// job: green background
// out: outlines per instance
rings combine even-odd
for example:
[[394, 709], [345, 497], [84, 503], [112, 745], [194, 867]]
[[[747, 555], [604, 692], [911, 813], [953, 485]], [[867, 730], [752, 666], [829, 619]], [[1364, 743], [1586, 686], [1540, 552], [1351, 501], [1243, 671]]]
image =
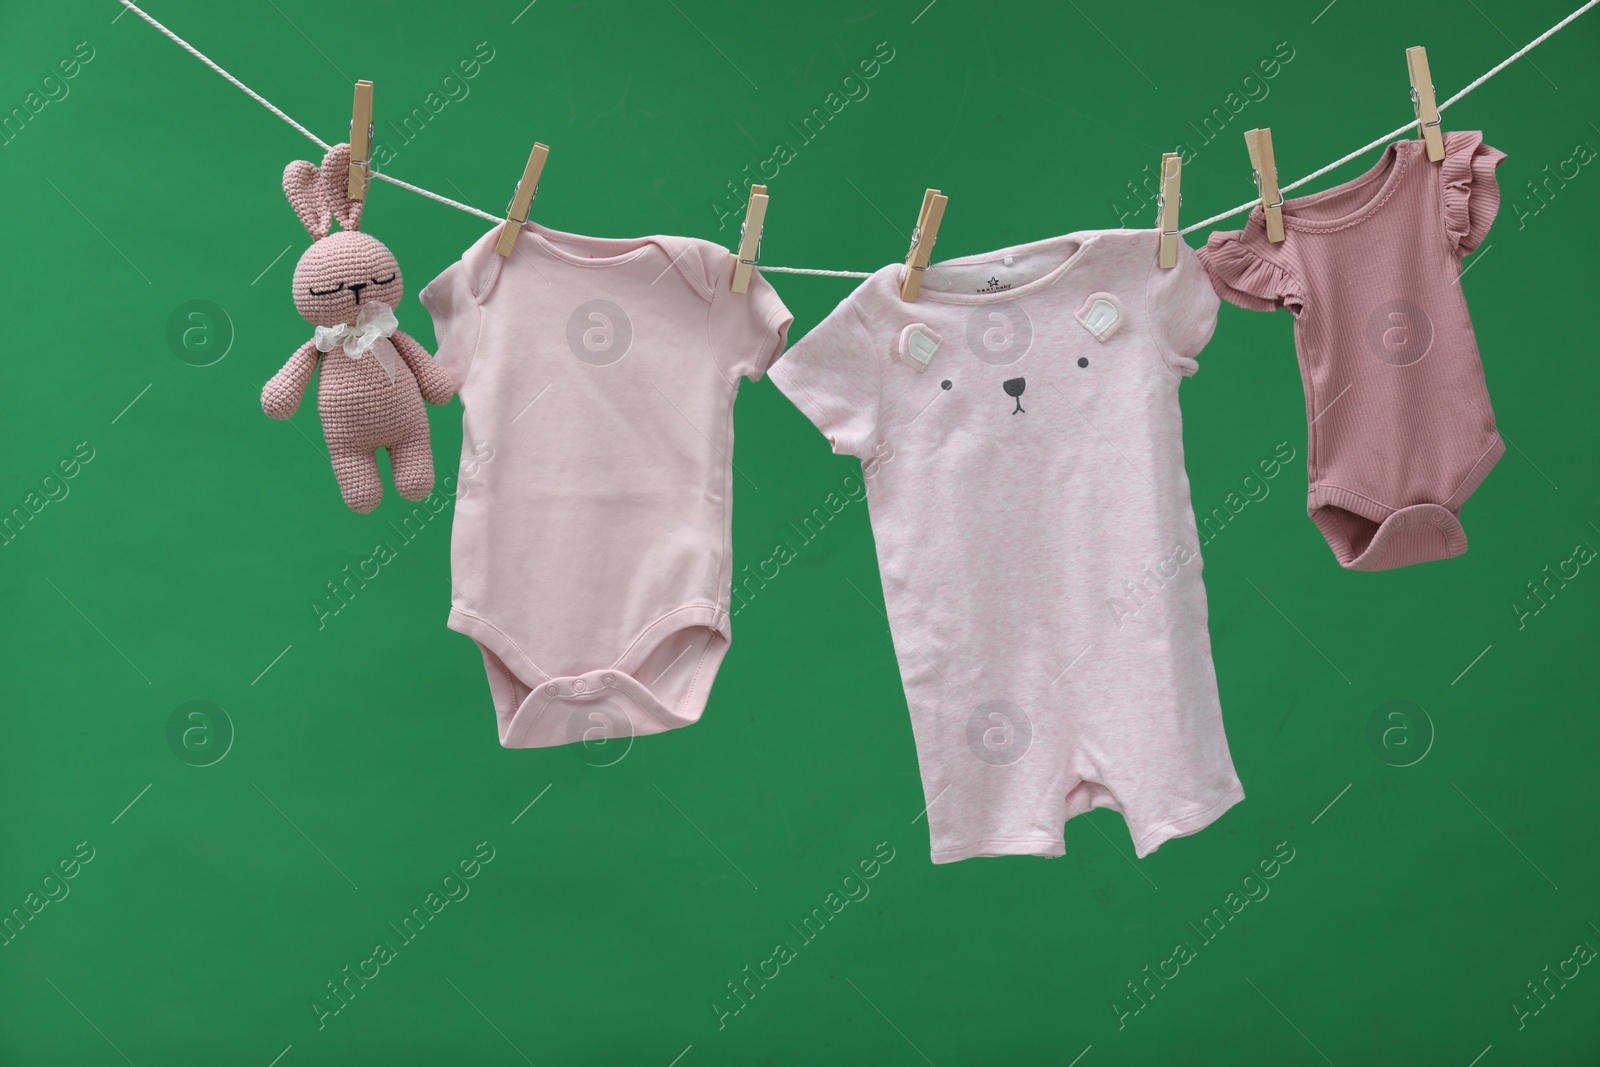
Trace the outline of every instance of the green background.
[[[261, 415], [259, 387], [310, 334], [289, 301], [289, 272], [308, 240], [279, 189], [284, 163], [320, 150], [131, 14], [105, 1], [6, 6], [0, 16], [0, 111], [20, 107], [81, 41], [94, 56], [0, 148], [8, 328], [0, 509], [51, 499], [0, 547], [6, 740], [0, 760], [0, 908], [61, 891], [0, 948], [0, 1064], [980, 1064], [1594, 1064], [1600, 1056], [1600, 966], [1535, 999], [1528, 989], [1600, 937], [1600, 854], [1595, 827], [1600, 577], [1584, 566], [1534, 614], [1528, 586], [1600, 539], [1593, 292], [1600, 174], [1566, 161], [1600, 147], [1600, 15], [1591, 14], [1444, 115], [1505, 151], [1502, 212], [1465, 279], [1496, 413], [1511, 449], [1463, 511], [1472, 549], [1462, 558], [1375, 575], [1343, 572], [1304, 512], [1305, 413], [1288, 317], [1225, 309], [1198, 376], [1183, 386], [1187, 464], [1199, 513], [1256, 494], [1204, 548], [1213, 645], [1228, 735], [1249, 798], [1210, 828], [1136, 863], [1121, 818], [1100, 810], [1066, 825], [1067, 857], [983, 859], [932, 867], [912, 736], [887, 631], [866, 507], [852, 503], [745, 608], [701, 724], [617, 749], [502, 750], [477, 649], [449, 630], [448, 508], [404, 541], [393, 530], [412, 509], [392, 492], [366, 517], [341, 506], [309, 400], [289, 426]], [[498, 213], [535, 138], [552, 146], [534, 217], [558, 229], [601, 235], [682, 232], [734, 245], [738, 226], [716, 204], [783, 140], [795, 150], [771, 186], [765, 263], [868, 271], [900, 257], [926, 185], [951, 196], [937, 259], [1154, 215], [1129, 193], [1180, 140], [1196, 151], [1183, 176], [1188, 222], [1250, 198], [1244, 128], [1272, 125], [1284, 180], [1318, 167], [1409, 117], [1403, 47], [1426, 43], [1442, 99], [1557, 21], [1575, 0], [1194, 5], [718, 2], [403, 4], [297, 0], [241, 5], [152, 0], [152, 13], [329, 142], [344, 137], [354, 79], [372, 78], [388, 173]], [[736, 561], [753, 563], [857, 469], [766, 382], [745, 386], [737, 408]], [[407, 271], [401, 326], [433, 345], [416, 293], [487, 227], [476, 218], [377, 183], [365, 219]], [[310, 1006], [483, 842], [492, 862], [335, 1015]], [[770, 275], [804, 332], [851, 290], [852, 280]], [[894, 56], [809, 144], [791, 130], [883, 43]], [[809, 944], [791, 931], [880, 846], [894, 858]], [[382, 539], [397, 557], [321, 627], [311, 604]], [[715, 1005], [783, 940], [798, 955], [720, 1027]], [[429, 409], [440, 479], [460, 455], [460, 408]], [[1183, 940], [1196, 956], [1143, 1002], [1128, 990]], [[387, 126], [433, 94], [437, 111], [406, 140]], [[1194, 927], [1264, 885], [1210, 943]], [[1296, 456], [1271, 482], [1246, 482], [1283, 441]], [[168, 728], [191, 701], [213, 708], [175, 741]], [[446, 82], [483, 42], [493, 57], [470, 80]], [[1192, 127], [1216, 107], [1229, 119], [1210, 144]], [[1270, 81], [1245, 83], [1262, 61], [1293, 52]], [[1244, 881], [1275, 855], [1292, 855], [1269, 882]]]

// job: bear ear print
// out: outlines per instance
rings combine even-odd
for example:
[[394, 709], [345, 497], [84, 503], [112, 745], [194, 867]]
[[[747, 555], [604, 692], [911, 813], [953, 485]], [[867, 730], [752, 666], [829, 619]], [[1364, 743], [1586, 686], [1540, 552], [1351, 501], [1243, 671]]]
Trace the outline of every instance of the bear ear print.
[[925, 323], [911, 323], [902, 330], [899, 341], [899, 357], [919, 373], [924, 370], [943, 341], [942, 336]]
[[344, 231], [359, 231], [364, 204], [363, 200], [353, 200], [349, 197], [347, 184], [350, 161], [350, 144], [342, 143], [333, 146], [325, 156], [320, 171], [323, 200]]
[[331, 227], [331, 213], [324, 197], [318, 169], [308, 161], [298, 160], [292, 162], [285, 168], [282, 183], [287, 199], [301, 221], [314, 240], [327, 236]]
[[1110, 292], [1094, 292], [1088, 296], [1076, 316], [1081, 325], [1098, 341], [1105, 342], [1114, 334], [1124, 318], [1120, 301]]

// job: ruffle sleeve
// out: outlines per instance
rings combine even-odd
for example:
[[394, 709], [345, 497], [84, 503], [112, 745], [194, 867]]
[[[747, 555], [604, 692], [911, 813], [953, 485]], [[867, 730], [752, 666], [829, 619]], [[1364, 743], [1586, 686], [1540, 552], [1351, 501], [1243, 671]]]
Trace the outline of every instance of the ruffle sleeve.
[[1441, 163], [1442, 213], [1444, 228], [1456, 255], [1461, 258], [1476, 249], [1488, 232], [1500, 205], [1500, 195], [1495, 170], [1506, 154], [1483, 143], [1483, 133], [1474, 131], [1447, 131], [1444, 136], [1445, 156]]
[[1249, 246], [1246, 239], [1249, 231], [1232, 231], [1211, 234], [1205, 246], [1196, 251], [1218, 296], [1227, 301], [1248, 310], [1271, 311], [1284, 307], [1296, 315], [1302, 310], [1304, 302], [1302, 287], [1289, 269], [1264, 257]]

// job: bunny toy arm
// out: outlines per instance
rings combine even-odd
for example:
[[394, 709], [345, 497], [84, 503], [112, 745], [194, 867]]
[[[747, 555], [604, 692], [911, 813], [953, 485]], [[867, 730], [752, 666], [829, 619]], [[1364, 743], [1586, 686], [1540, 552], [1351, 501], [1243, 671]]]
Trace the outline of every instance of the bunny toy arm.
[[416, 340], [404, 332], [396, 329], [390, 339], [416, 378], [423, 398], [433, 405], [446, 404], [454, 394], [455, 386], [448, 373]]
[[272, 419], [286, 420], [294, 414], [317, 366], [321, 354], [314, 340], [305, 343], [263, 388], [261, 401], [264, 412]]

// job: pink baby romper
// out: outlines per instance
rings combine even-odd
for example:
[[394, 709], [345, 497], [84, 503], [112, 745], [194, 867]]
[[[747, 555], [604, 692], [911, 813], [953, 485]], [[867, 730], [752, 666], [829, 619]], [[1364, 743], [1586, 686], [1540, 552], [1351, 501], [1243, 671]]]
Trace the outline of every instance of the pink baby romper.
[[1210, 824], [1245, 796], [1227, 745], [1210, 645], [1199, 541], [1184, 464], [1179, 384], [1196, 371], [1221, 305], [1192, 250], [1180, 244], [1176, 268], [1159, 268], [1155, 230], [1079, 231], [929, 266], [916, 303], [900, 300], [904, 264], [882, 267], [771, 366], [770, 379], [826, 437], [835, 452], [861, 458], [885, 604], [920, 765], [932, 863], [1006, 855], [1063, 856], [1065, 822], [1097, 807], [1123, 815], [1137, 857]]
[[1461, 259], [1481, 244], [1500, 205], [1495, 169], [1505, 154], [1483, 143], [1481, 132], [1446, 132], [1444, 160], [1431, 163], [1420, 140], [1396, 141], [1368, 173], [1324, 192], [1287, 201], [1282, 208], [1286, 240], [1269, 244], [1258, 205], [1244, 230], [1213, 234], [1199, 254], [1220, 297], [1249, 310], [1287, 309], [1292, 313], [1308, 418], [1308, 510], [1342, 566], [1354, 570], [1382, 570], [1460, 555], [1468, 546], [1458, 512], [1503, 453], [1461, 284]]

